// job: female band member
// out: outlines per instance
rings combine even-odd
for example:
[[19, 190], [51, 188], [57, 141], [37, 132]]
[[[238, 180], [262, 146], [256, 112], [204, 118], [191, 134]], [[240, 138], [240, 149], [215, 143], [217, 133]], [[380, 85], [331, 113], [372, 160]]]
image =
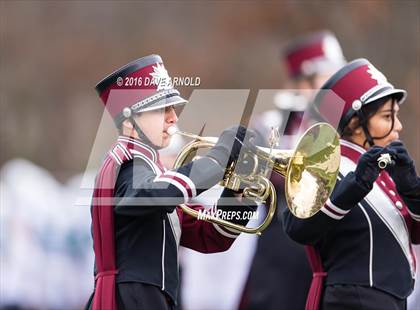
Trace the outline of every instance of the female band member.
[[[420, 242], [420, 180], [416, 173], [414, 164], [402, 142], [398, 140], [402, 125], [398, 117], [398, 111], [407, 94], [404, 90], [395, 89], [377, 69], [366, 59], [358, 59], [346, 65], [331, 77], [324, 85], [315, 100], [320, 113], [328, 119], [334, 106], [338, 109], [337, 97], [345, 106], [338, 128], [341, 139], [341, 161], [338, 181], [329, 199], [323, 208], [314, 216], [305, 220], [294, 217], [287, 208], [284, 212], [284, 229], [290, 237], [299, 243], [306, 244], [313, 271], [313, 280], [306, 304], [306, 309], [363, 309], [406, 309], [406, 299], [413, 289], [415, 270], [415, 260], [411, 244]], [[323, 283], [326, 287], [321, 295], [321, 288]], [[379, 168], [386, 166], [385, 170]]]

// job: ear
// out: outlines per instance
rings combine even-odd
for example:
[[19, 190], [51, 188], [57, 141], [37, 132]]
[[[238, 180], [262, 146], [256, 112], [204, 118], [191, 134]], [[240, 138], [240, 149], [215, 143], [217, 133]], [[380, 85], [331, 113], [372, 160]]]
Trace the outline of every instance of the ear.
[[362, 134], [362, 130], [360, 126], [358, 128], [354, 130], [355, 134], [357, 135], [361, 135]]
[[353, 117], [349, 122], [349, 127], [353, 132], [353, 134], [357, 135], [361, 135], [363, 132], [361, 126], [359, 125], [359, 121], [358, 117]]
[[130, 121], [126, 119], [126, 120], [123, 121], [122, 126], [123, 128], [132, 129], [133, 129], [133, 125]]

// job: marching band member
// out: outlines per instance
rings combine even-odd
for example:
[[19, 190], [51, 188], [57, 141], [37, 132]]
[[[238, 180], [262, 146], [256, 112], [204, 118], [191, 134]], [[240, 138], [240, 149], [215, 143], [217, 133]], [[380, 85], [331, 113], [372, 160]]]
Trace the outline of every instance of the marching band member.
[[[277, 309], [300, 310], [304, 308], [307, 294], [311, 281], [311, 271], [304, 247], [294, 242], [284, 233], [281, 219], [276, 217], [258, 240], [257, 248], [252, 263], [243, 303], [240, 309]], [[271, 126], [284, 128], [284, 134], [293, 137], [299, 137], [298, 131], [301, 126], [303, 110], [307, 109], [310, 98], [307, 97], [311, 89], [319, 89], [326, 80], [336, 71], [344, 65], [345, 59], [337, 39], [330, 31], [322, 31], [296, 38], [286, 45], [281, 55], [288, 72], [288, 88], [292, 88], [294, 93], [287, 92], [275, 97], [275, 109], [264, 112], [255, 123], [255, 127], [262, 136], [268, 137]], [[284, 183], [280, 177], [276, 177], [273, 181], [276, 186], [279, 209], [278, 214], [281, 215], [280, 209], [285, 208]], [[291, 149], [290, 141], [286, 142], [288, 136], [281, 136], [281, 148]], [[289, 114], [287, 122], [285, 120]]]
[[[177, 205], [185, 203], [221, 180], [227, 163], [237, 159], [244, 139], [248, 140], [252, 134], [243, 127], [233, 127], [224, 131], [215, 146], [202, 158], [175, 170], [166, 170], [160, 161], [159, 150], [168, 145], [171, 139], [168, 130], [178, 121], [177, 114], [186, 102], [171, 85], [169, 76], [159, 55], [151, 55], [136, 60], [117, 70], [97, 84], [96, 89], [119, 130], [120, 136], [107, 155], [97, 176], [92, 204], [92, 227], [95, 256], [95, 291], [87, 305], [88, 309], [172, 309], [177, 305], [178, 285], [178, 246], [182, 245], [203, 253], [213, 253], [227, 250], [238, 235], [236, 231], [196, 219], [184, 213]], [[234, 203], [217, 207], [229, 211], [233, 207], [242, 206], [241, 211], [252, 209], [250, 201], [237, 201], [232, 191], [225, 190], [221, 197], [233, 197]], [[238, 218], [232, 222], [243, 224], [248, 222]], [[190, 206], [197, 209], [201, 206]]]
[[[313, 272], [313, 280], [305, 309], [382, 309], [406, 309], [406, 298], [413, 290], [415, 270], [415, 258], [411, 246], [420, 242], [420, 179], [416, 173], [414, 164], [402, 142], [398, 140], [402, 125], [398, 117], [400, 106], [406, 96], [406, 91], [394, 88], [380, 72], [366, 59], [358, 59], [346, 65], [331, 77], [322, 87], [315, 100], [320, 113], [328, 120], [333, 119], [331, 112], [342, 104], [344, 108], [338, 128], [341, 139], [341, 161], [338, 181], [329, 199], [319, 212], [309, 219], [299, 219], [288, 210], [284, 211], [283, 222], [286, 233], [297, 242], [313, 246], [310, 255]], [[380, 168], [378, 163], [387, 163], [386, 170]], [[324, 282], [325, 290], [320, 294]]]
[[286, 43], [282, 49], [281, 60], [287, 74], [287, 79], [285, 84], [284, 91], [277, 92], [273, 99], [274, 108], [263, 113], [254, 121], [254, 126], [263, 137], [268, 137], [272, 127], [279, 127], [280, 131], [284, 135], [279, 143], [281, 148], [288, 148], [293, 147], [293, 143], [288, 136], [297, 135], [303, 120], [303, 115], [305, 111], [312, 111], [310, 103], [314, 94], [312, 90], [318, 90], [330, 76], [343, 66], [346, 62], [340, 45], [334, 34], [329, 31], [322, 31], [300, 36]]

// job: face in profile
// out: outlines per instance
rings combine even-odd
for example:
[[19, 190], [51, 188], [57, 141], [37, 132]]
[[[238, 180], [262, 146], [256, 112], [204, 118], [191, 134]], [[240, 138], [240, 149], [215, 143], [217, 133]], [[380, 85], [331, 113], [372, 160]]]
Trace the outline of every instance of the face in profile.
[[143, 132], [152, 143], [156, 146], [163, 148], [167, 147], [171, 141], [171, 137], [168, 132], [168, 128], [176, 124], [178, 120], [177, 114], [173, 106], [160, 109], [144, 112], [137, 116], [136, 115], [136, 119], [137, 123]]
[[[393, 141], [398, 140], [399, 138], [399, 133], [402, 129], [402, 125], [398, 117], [399, 107], [400, 106], [391, 99], [389, 99], [368, 121], [368, 129], [371, 135], [374, 139], [374, 144], [378, 146], [384, 147]], [[375, 137], [380, 137], [376, 140]]]
[[[375, 145], [383, 147], [387, 146], [391, 142], [399, 139], [399, 134], [403, 127], [398, 117], [399, 105], [391, 98], [381, 105], [368, 120], [367, 127]], [[366, 138], [361, 126], [354, 129], [352, 136], [350, 138], [353, 142], [366, 148], [371, 147], [367, 144], [365, 144]]]

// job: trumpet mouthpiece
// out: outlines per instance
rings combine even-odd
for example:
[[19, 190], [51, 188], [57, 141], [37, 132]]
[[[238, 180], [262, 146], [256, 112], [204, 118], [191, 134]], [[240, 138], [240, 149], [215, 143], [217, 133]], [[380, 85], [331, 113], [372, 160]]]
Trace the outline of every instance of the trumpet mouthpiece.
[[175, 126], [172, 126], [168, 128], [167, 131], [170, 136], [174, 135], [177, 131], [177, 130]]

